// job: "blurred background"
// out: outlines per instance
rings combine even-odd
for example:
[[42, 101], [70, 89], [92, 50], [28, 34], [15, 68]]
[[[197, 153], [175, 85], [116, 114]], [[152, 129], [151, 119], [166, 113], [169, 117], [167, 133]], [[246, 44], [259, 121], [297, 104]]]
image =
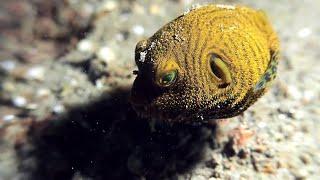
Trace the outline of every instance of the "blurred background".
[[[320, 1], [312, 0], [274, 0], [266, 1], [240, 0], [208, 1], [192, 0], [62, 0], [0, 0], [0, 180], [13, 179], [183, 179], [199, 180], [214, 179], [320, 179], [320, 78], [319, 74], [320, 42]], [[281, 39], [281, 60], [276, 81], [272, 89], [245, 113], [243, 117], [235, 117], [217, 127], [204, 126], [198, 127], [186, 125], [158, 125], [154, 131], [150, 129], [147, 120], [136, 117], [127, 100], [134, 77], [131, 72], [136, 69], [134, 62], [134, 49], [137, 42], [152, 35], [156, 30], [194, 5], [207, 3], [216, 3], [232, 5], [241, 4], [265, 11]]]

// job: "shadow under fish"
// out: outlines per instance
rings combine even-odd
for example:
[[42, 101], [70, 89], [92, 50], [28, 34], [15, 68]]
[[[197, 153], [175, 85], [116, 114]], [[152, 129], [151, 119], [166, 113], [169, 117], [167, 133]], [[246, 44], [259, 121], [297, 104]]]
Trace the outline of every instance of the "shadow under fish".
[[155, 131], [150, 128], [148, 120], [139, 118], [133, 110], [127, 100], [129, 95], [129, 90], [121, 89], [102, 97], [97, 101], [88, 105], [76, 107], [67, 112], [63, 117], [37, 122], [32, 125], [28, 133], [28, 140], [31, 145], [27, 146], [22, 145], [16, 148], [17, 154], [21, 161], [20, 166], [20, 171], [24, 172], [31, 179], [73, 179], [75, 174], [92, 179], [135, 179], [143, 176], [147, 179], [153, 179], [174, 178], [176, 174], [185, 172], [189, 170], [200, 161], [203, 157], [206, 146], [213, 142], [215, 128], [206, 126], [198, 126], [183, 124], [155, 124]]

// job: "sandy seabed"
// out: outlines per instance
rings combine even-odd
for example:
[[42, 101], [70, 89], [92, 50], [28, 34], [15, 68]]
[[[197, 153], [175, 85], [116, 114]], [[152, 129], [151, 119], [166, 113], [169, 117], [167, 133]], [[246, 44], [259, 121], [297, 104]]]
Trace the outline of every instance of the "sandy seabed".
[[131, 108], [127, 101], [133, 79], [132, 71], [136, 69], [134, 62], [134, 50], [136, 42], [150, 36], [163, 25], [184, 12], [193, 5], [205, 1], [181, 0], [136, 1], [122, 0], [58, 0], [54, 1], [26, 0], [2, 0], [0, 6], [0, 179], [169, 179], [190, 179], [194, 180], [219, 179], [320, 179], [320, 78], [319, 74], [320, 40], [320, 1], [308, 0], [284, 0], [258, 1], [240, 0], [211, 1], [212, 3], [241, 4], [264, 10], [269, 17], [280, 37], [282, 54], [277, 79], [270, 91], [240, 117], [231, 118], [228, 123], [223, 122], [216, 126], [194, 126], [178, 124], [172, 126], [160, 124], [151, 129], [147, 120], [138, 118]]

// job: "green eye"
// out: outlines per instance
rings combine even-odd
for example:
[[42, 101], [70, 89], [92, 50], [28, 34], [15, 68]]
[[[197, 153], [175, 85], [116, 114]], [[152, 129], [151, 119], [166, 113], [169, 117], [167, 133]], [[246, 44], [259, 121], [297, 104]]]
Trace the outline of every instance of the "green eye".
[[176, 79], [177, 75], [177, 70], [174, 70], [167, 72], [162, 75], [159, 82], [160, 84], [160, 85], [164, 86], [168, 86], [172, 84]]

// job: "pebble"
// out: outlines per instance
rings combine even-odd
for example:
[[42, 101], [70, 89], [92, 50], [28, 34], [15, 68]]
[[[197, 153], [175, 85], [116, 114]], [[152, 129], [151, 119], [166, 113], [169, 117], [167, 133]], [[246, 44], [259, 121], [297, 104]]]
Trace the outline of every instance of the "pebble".
[[27, 102], [26, 98], [25, 98], [21, 96], [16, 96], [18, 97], [13, 98], [13, 104], [17, 107], [24, 107], [25, 106]]
[[38, 108], [38, 104], [34, 103], [29, 103], [31, 104], [26, 105], [26, 108], [30, 110], [34, 110]]
[[190, 5], [195, 1], [193, 0], [180, 0], [180, 4], [181, 3], [185, 5]]
[[82, 40], [77, 44], [77, 48], [79, 51], [86, 52], [91, 52], [91, 53], [95, 51], [96, 48], [93, 42], [89, 40]]
[[3, 120], [6, 121], [11, 121], [15, 119], [15, 115], [11, 114], [3, 116]]
[[13, 70], [16, 66], [16, 63], [14, 61], [10, 60], [3, 60], [5, 61], [0, 61], [0, 67], [9, 72]]
[[301, 29], [298, 31], [298, 37], [301, 38], [305, 38], [312, 34], [312, 30], [309, 28], [306, 27]]
[[70, 83], [71, 86], [75, 87], [79, 85], [79, 83], [76, 79], [72, 78], [69, 83]]
[[50, 94], [51, 93], [49, 89], [41, 88], [42, 89], [38, 89], [36, 93], [37, 96], [40, 97], [48, 97]]
[[204, 178], [206, 177], [199, 175], [195, 175], [197, 176], [193, 176], [189, 179], [194, 180], [205, 180], [208, 178]]
[[112, 49], [106, 46], [105, 46], [103, 47], [102, 47], [98, 50], [97, 55], [98, 58], [106, 62], [106, 63], [110, 63], [108, 62], [115, 60], [115, 54]]
[[2, 85], [3, 92], [4, 91], [13, 92], [15, 89], [15, 85], [11, 82], [4, 82]]
[[140, 25], [135, 25], [135, 27], [134, 25], [132, 29], [133, 31], [136, 35], [143, 35], [144, 33], [144, 27]]
[[302, 94], [301, 93], [297, 87], [292, 85], [289, 85], [288, 88], [288, 93], [293, 99], [298, 100], [302, 98]]
[[304, 164], [310, 164], [312, 162], [312, 158], [308, 155], [304, 153], [305, 154], [301, 154], [300, 157], [300, 158]]
[[116, 1], [112, 0], [107, 0], [109, 1], [105, 1], [102, 5], [101, 11], [102, 9], [102, 11], [106, 11], [108, 12], [112, 11], [117, 8], [118, 5]]
[[160, 6], [156, 4], [152, 4], [149, 9], [149, 12], [153, 15], [159, 15], [161, 11], [161, 10]]
[[95, 85], [97, 89], [103, 89], [105, 87], [104, 83], [104, 79], [102, 78], [97, 80], [96, 79]]
[[81, 9], [82, 9], [83, 15], [84, 13], [87, 17], [93, 14], [95, 10], [94, 6], [92, 4], [88, 3], [89, 4], [84, 4]]
[[59, 114], [63, 113], [65, 111], [65, 107], [61, 104], [57, 104], [52, 108], [54, 109], [52, 109], [54, 113]]
[[45, 76], [45, 69], [43, 67], [39, 66], [36, 66], [31, 68], [27, 71], [26, 75], [28, 79], [43, 81]]
[[312, 99], [313, 101], [315, 97], [316, 99], [316, 93], [315, 95], [314, 91], [309, 90], [305, 90], [303, 93], [303, 100], [308, 103], [312, 101]]
[[141, 14], [145, 14], [145, 10], [143, 6], [137, 3], [135, 3], [133, 7], [133, 11], [138, 14], [143, 15]]

